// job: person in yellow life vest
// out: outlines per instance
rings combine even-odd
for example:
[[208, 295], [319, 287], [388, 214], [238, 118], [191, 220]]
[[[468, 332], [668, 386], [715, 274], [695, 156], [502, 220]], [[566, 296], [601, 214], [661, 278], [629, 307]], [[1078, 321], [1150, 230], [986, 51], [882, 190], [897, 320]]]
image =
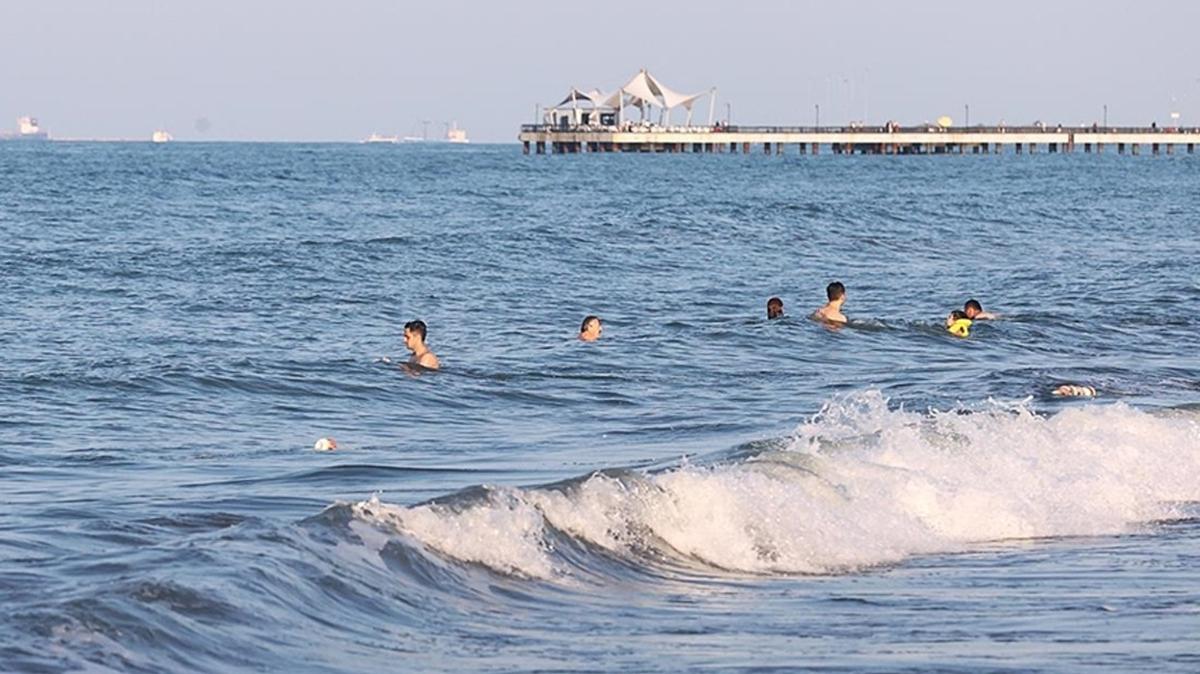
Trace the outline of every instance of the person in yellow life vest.
[[965, 312], [958, 310], [954, 310], [948, 316], [946, 320], [946, 328], [953, 335], [964, 338], [968, 337], [970, 328], [973, 322], [970, 318], [968, 318]]

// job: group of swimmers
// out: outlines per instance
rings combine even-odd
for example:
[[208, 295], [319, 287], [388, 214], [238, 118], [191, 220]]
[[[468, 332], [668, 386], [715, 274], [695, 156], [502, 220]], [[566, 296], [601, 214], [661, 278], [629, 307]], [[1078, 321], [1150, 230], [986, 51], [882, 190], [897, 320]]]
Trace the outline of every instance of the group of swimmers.
[[[945, 326], [948, 332], [959, 337], [968, 337], [970, 327], [975, 320], [994, 320], [996, 315], [984, 311], [980, 302], [975, 299], [969, 299], [962, 310], [952, 310], [946, 319]], [[846, 299], [846, 290], [844, 284], [835, 280], [826, 287], [827, 303], [812, 313], [810, 318], [834, 326], [846, 325], [848, 321], [841, 309]], [[783, 316], [783, 301], [778, 297], [771, 297], [767, 303], [767, 319], [775, 319]]]
[[[426, 344], [427, 326], [422, 320], [413, 320], [404, 325], [404, 335], [405, 347], [412, 353], [407, 364], [410, 368], [433, 370], [440, 368], [440, 361]], [[835, 327], [846, 325], [849, 321], [842, 311], [842, 307], [846, 300], [846, 289], [843, 283], [835, 280], [826, 286], [827, 303], [810, 314], [810, 319]], [[967, 338], [973, 321], [997, 319], [997, 315], [984, 311], [980, 301], [970, 298], [964, 304], [963, 309], [951, 311], [945, 321], [946, 330], [955, 337]], [[603, 330], [601, 319], [594, 315], [587, 315], [581, 323], [578, 339], [584, 342], [593, 342], [601, 338]], [[1051, 392], [1055, 395], [1078, 397], [1091, 397], [1095, 395], [1095, 389], [1089, 386], [1063, 385]], [[783, 300], [778, 297], [771, 297], [767, 302], [767, 319], [777, 319], [784, 315]]]
[[[407, 365], [436, 371], [440, 366], [439, 360], [426, 344], [427, 326], [421, 319], [406, 322], [404, 329], [405, 346], [411, 353]], [[840, 310], [846, 299], [845, 285], [835, 280], [826, 287], [827, 303], [812, 313], [810, 317], [814, 320], [834, 326], [846, 325], [849, 319]], [[947, 330], [956, 336], [968, 337], [970, 324], [975, 320], [995, 319], [995, 315], [983, 311], [981, 303], [974, 299], [969, 299], [962, 310], [952, 310], [946, 321]], [[582, 321], [578, 337], [579, 341], [590, 342], [598, 340], [603, 334], [603, 324], [597, 315], [588, 315]], [[767, 303], [767, 319], [775, 319], [783, 316], [783, 301], [778, 297], [771, 297]]]

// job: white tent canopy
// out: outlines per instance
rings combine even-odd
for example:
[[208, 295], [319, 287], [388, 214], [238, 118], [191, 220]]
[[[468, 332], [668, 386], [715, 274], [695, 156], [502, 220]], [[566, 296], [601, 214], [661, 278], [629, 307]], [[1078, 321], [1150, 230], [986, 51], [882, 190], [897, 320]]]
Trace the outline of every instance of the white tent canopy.
[[606, 96], [598, 90], [593, 90], [588, 92], [584, 92], [574, 87], [572, 87], [561, 101], [556, 105], [551, 107], [555, 109], [572, 108], [585, 104], [592, 107], [599, 108], [605, 107], [615, 110], [615, 101], [612, 105], [608, 105], [605, 101]]
[[643, 68], [616, 91], [606, 94], [597, 89], [586, 92], [572, 87], [564, 98], [550, 110], [577, 109], [582, 105], [618, 112], [618, 124], [625, 107], [637, 107], [643, 122], [654, 107], [660, 110], [659, 123], [669, 122], [671, 110], [682, 108], [687, 111], [687, 125], [691, 124], [693, 108], [697, 100], [706, 95], [710, 96], [709, 126], [711, 125], [716, 92], [716, 88], [692, 94], [683, 94], [665, 86]]

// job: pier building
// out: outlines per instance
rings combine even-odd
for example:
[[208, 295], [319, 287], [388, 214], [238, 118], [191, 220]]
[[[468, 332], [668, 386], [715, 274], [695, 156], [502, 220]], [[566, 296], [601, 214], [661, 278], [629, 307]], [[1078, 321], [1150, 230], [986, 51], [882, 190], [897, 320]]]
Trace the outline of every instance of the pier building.
[[[1121, 127], [1095, 124], [1077, 127], [1037, 124], [1022, 126], [992, 125], [956, 126], [946, 117], [937, 123], [905, 126], [890, 122], [883, 125], [809, 126], [745, 126], [713, 121], [717, 88], [686, 95], [669, 88], [644, 69], [609, 94], [596, 89], [585, 91], [572, 87], [558, 104], [547, 107], [538, 124], [523, 125], [518, 136], [525, 154], [564, 154], [604, 152], [778, 154], [789, 152], [817, 154], [824, 151], [840, 154], [961, 154], [1110, 152], [1140, 154], [1145, 150], [1152, 154], [1193, 153], [1200, 138], [1200, 128], [1168, 127]], [[692, 117], [696, 103], [707, 96], [708, 120], [697, 124]], [[675, 111], [687, 113], [683, 121], [673, 121]]]

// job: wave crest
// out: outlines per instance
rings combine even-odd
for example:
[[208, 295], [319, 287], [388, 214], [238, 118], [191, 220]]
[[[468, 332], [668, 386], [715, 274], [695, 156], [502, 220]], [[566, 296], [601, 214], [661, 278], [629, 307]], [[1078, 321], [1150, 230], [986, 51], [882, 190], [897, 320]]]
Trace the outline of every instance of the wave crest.
[[[615, 558], [629, 566], [763, 574], [837, 573], [897, 562], [916, 554], [959, 551], [974, 543], [1007, 539], [1116, 534], [1147, 522], [1182, 517], [1181, 504], [1200, 500], [1200, 426], [1194, 413], [1152, 414], [1120, 404], [1080, 406], [1049, 417], [1038, 416], [1024, 403], [990, 403], [977, 409], [917, 413], [892, 408], [877, 391], [834, 399], [794, 433], [783, 448], [729, 454], [704, 465], [685, 464], [655, 473], [608, 471], [557, 484], [528, 488], [487, 487], [425, 504], [402, 508], [373, 499], [352, 505], [354, 518], [400, 534], [441, 557], [482, 565], [505, 574], [541, 579], [579, 577], [578, 571], [605, 574], [605, 565]], [[564, 534], [594, 553], [582, 560], [560, 548]]]

